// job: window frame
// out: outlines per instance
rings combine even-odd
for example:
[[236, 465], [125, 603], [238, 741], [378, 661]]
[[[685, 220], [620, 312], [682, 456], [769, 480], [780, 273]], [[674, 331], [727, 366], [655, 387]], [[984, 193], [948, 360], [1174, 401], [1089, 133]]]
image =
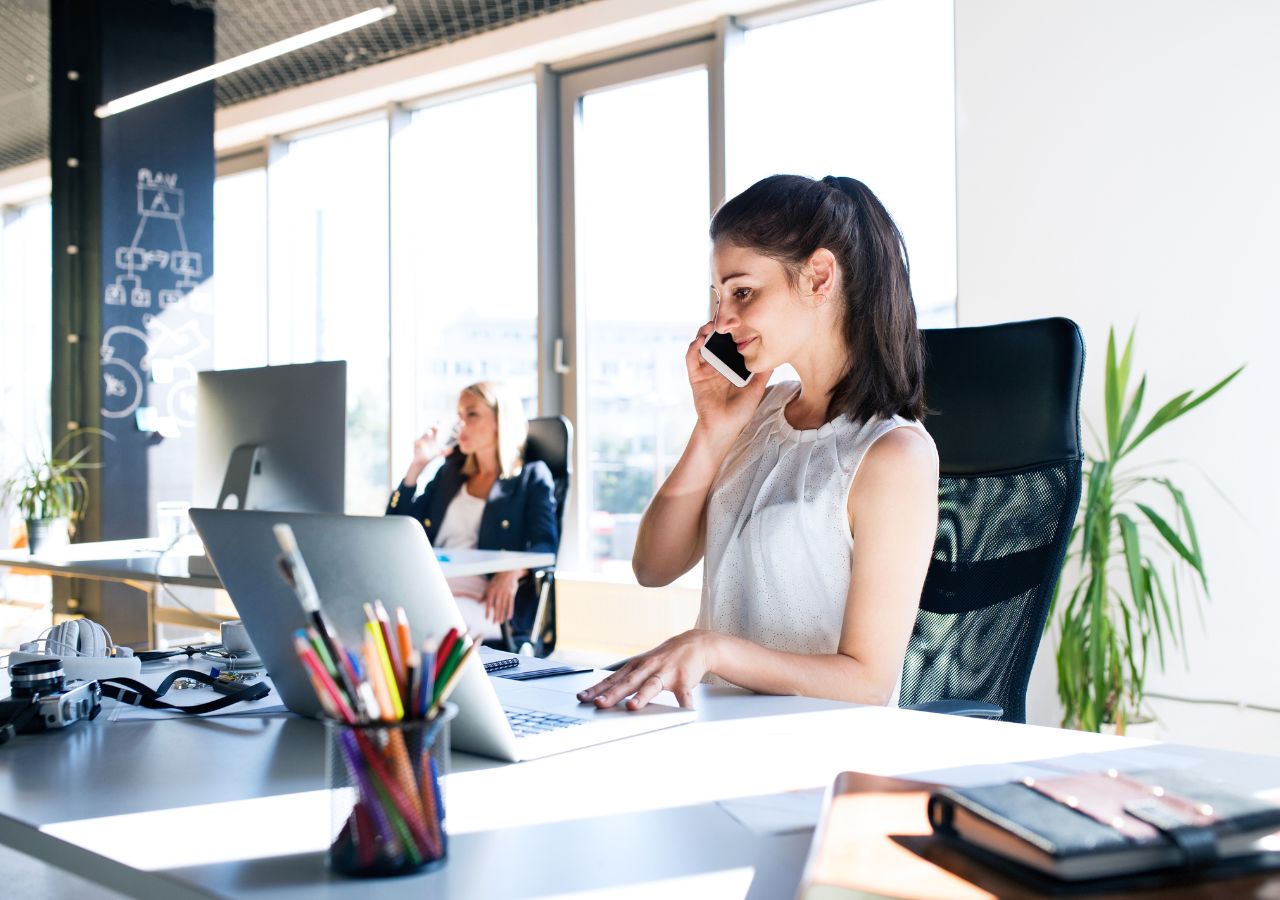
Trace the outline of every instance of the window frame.
[[[582, 99], [590, 94], [698, 69], [707, 70], [709, 123], [708, 160], [711, 190], [708, 199], [708, 216], [719, 200], [718, 192], [723, 190], [723, 149], [723, 138], [715, 140], [717, 130], [723, 136], [723, 104], [712, 99], [723, 79], [714, 76], [723, 52], [714, 36], [578, 69], [558, 77], [560, 250], [558, 259], [561, 275], [560, 308], [564, 369], [556, 368], [562, 380], [560, 412], [576, 426], [573, 457], [574, 488], [580, 488], [590, 476], [588, 438], [591, 423], [583, 418], [587, 398], [585, 355], [580, 353], [580, 339], [586, 334], [585, 311], [579, 305], [577, 295], [578, 274], [575, 219], [575, 141], [582, 125]], [[564, 514], [564, 532], [561, 536], [558, 567], [574, 578], [586, 580], [613, 580], [587, 571], [590, 559], [590, 490], [571, 489]]]

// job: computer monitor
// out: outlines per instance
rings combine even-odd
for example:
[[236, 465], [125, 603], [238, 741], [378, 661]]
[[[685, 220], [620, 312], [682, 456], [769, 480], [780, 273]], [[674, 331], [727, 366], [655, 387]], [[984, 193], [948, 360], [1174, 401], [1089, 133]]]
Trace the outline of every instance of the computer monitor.
[[199, 372], [197, 378], [195, 506], [328, 513], [344, 512], [346, 388], [346, 361], [333, 361], [246, 369]]

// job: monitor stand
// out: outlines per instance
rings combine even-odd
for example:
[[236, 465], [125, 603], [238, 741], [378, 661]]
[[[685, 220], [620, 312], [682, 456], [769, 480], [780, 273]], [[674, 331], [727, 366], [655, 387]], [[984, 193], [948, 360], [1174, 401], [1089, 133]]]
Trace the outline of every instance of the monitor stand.
[[[224, 478], [217, 503], [218, 509], [248, 509], [248, 498], [253, 478], [261, 472], [260, 451], [262, 445], [246, 444], [236, 447], [233, 451]], [[188, 556], [188, 575], [194, 577], [217, 577], [214, 568], [206, 554]]]
[[247, 509], [250, 488], [253, 477], [261, 473], [260, 444], [245, 444], [237, 447], [232, 452], [216, 506], [220, 509]]

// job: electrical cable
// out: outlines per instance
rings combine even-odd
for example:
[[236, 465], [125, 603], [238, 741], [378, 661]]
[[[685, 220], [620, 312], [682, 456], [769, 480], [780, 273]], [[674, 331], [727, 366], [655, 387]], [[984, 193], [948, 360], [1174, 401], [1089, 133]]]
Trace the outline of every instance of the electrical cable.
[[193, 615], [215, 627], [220, 627], [222, 620], [214, 618], [194, 609], [177, 596], [166, 581], [160, 574], [159, 570], [166, 555], [174, 549], [185, 535], [179, 534], [173, 538], [169, 544], [163, 550], [159, 551], [156, 561], [156, 582], [167, 596], [178, 605]]
[[1183, 697], [1155, 692], [1145, 691], [1145, 697], [1161, 699], [1185, 703], [1205, 705], [1218, 705], [1244, 709], [1249, 709], [1272, 713], [1280, 713], [1280, 708], [1237, 700]]

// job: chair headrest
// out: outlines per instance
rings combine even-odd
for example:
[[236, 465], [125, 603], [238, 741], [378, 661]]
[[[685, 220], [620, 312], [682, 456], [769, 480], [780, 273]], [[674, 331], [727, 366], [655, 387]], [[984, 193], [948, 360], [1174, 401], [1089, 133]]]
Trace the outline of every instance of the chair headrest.
[[560, 481], [571, 472], [572, 466], [571, 454], [572, 438], [572, 426], [564, 416], [548, 416], [531, 419], [528, 424], [528, 437], [524, 457], [526, 461], [541, 461], [548, 466], [554, 479]]
[[1066, 318], [1049, 318], [987, 326], [922, 330], [926, 353], [926, 427], [938, 446], [942, 474], [963, 476], [1004, 471], [1081, 456], [1079, 398], [1085, 348], [1078, 325]]

